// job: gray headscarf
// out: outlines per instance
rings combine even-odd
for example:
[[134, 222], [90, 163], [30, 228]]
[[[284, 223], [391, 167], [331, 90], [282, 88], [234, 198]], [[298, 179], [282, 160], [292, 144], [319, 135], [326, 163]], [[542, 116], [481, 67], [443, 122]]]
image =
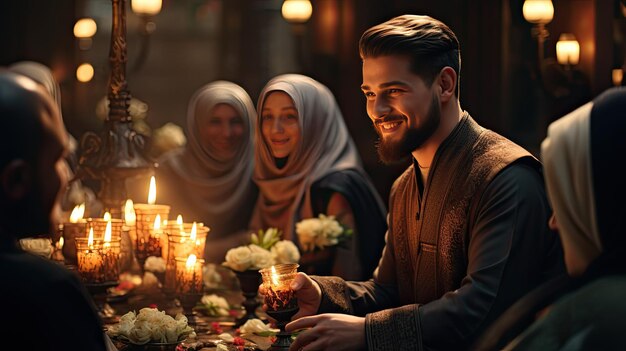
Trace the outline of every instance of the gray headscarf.
[[50, 69], [46, 66], [40, 63], [32, 61], [20, 61], [9, 66], [9, 70], [27, 76], [43, 86], [57, 104], [57, 105], [62, 118], [61, 97], [59, 85], [54, 78]]
[[283, 91], [291, 97], [298, 112], [301, 135], [299, 143], [283, 168], [278, 168], [269, 148], [261, 133], [261, 126], [257, 130], [257, 138], [259, 145], [256, 149], [256, 166], [253, 179], [259, 188], [260, 192], [251, 222], [251, 229], [264, 229], [275, 227], [283, 230], [285, 239], [294, 239], [294, 223], [300, 219], [312, 217], [310, 188], [314, 182], [335, 171], [353, 168], [361, 169], [360, 159], [353, 141], [350, 136], [334, 96], [327, 87], [309, 77], [295, 74], [287, 74], [275, 77], [266, 84], [259, 97], [257, 108], [260, 118], [263, 105], [269, 93], [276, 91]]
[[[256, 125], [256, 115], [252, 101], [249, 96], [243, 88], [233, 83], [225, 81], [217, 81], [201, 87], [192, 97], [188, 105], [187, 118], [187, 126], [188, 142], [185, 148], [175, 150], [165, 155], [161, 162], [161, 167], [172, 171], [181, 181], [176, 184], [167, 185], [184, 188], [186, 194], [193, 194], [188, 200], [188, 206], [193, 208], [198, 212], [210, 213], [209, 217], [226, 219], [236, 217], [240, 206], [253, 196], [253, 185], [251, 179], [254, 166], [253, 158], [254, 154], [254, 141]], [[214, 151], [203, 146], [198, 130], [198, 120], [205, 114], [218, 104], [227, 104], [233, 107], [240, 115], [245, 126], [245, 134], [241, 145], [233, 158], [226, 160]]]

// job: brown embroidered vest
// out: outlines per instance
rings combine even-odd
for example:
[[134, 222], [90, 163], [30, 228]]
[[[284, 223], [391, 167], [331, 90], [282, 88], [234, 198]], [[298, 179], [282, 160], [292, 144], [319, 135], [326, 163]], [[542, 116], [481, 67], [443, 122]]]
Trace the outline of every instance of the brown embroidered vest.
[[528, 162], [539, 169], [539, 162], [524, 149], [503, 137], [478, 125], [466, 112], [458, 125], [441, 145], [435, 155], [425, 187], [420, 209], [417, 198], [419, 193], [415, 170], [412, 165], [398, 179], [394, 185], [390, 207], [390, 233], [393, 237], [393, 248], [396, 261], [396, 277], [402, 304], [418, 303], [424, 304], [439, 298], [447, 292], [458, 289], [466, 272], [468, 262], [467, 254], [475, 209], [485, 188], [498, 173], [513, 162]]

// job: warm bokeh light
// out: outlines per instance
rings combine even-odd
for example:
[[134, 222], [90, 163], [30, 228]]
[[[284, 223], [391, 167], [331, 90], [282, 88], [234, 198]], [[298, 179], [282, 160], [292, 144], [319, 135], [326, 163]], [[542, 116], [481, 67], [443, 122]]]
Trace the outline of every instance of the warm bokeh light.
[[162, 0], [131, 0], [131, 8], [133, 12], [139, 15], [146, 15], [153, 16], [157, 14], [161, 11], [162, 4]]
[[612, 81], [614, 86], [620, 86], [622, 85], [623, 77], [623, 69], [619, 68], [612, 70]]
[[64, 245], [64, 238], [62, 237], [60, 237], [59, 241], [57, 243], [56, 247], [58, 250], [62, 250], [62, 249]]
[[289, 22], [294, 23], [303, 23], [309, 20], [312, 14], [312, 6], [310, 0], [285, 0], [282, 6], [281, 12], [283, 17]]
[[87, 82], [91, 81], [94, 75], [94, 69], [92, 65], [88, 63], [83, 63], [77, 68], [76, 73], [76, 77], [79, 81], [84, 83]]
[[154, 205], [156, 202], [156, 183], [155, 178], [153, 175], [150, 180], [149, 191], [148, 200], [148, 204]]
[[70, 223], [76, 223], [83, 218], [85, 210], [85, 204], [83, 203], [75, 206], [70, 215], [69, 219]]
[[580, 55], [580, 47], [578, 42], [573, 34], [569, 33], [564, 33], [560, 35], [560, 36], [556, 46], [557, 61], [563, 65], [574, 65], [578, 64]]
[[91, 18], [82, 18], [75, 23], [73, 30], [74, 36], [77, 38], [90, 38], [94, 36], [97, 30], [97, 25], [95, 21]]
[[523, 7], [523, 15], [526, 20], [531, 23], [546, 24], [551, 22], [553, 18], [554, 14], [554, 8], [551, 0], [525, 0]]

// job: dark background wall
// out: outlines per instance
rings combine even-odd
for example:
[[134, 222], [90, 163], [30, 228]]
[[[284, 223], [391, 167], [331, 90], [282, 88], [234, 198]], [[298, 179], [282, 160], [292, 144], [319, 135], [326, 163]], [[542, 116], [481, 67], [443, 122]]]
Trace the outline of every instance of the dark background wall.
[[[277, 74], [295, 72], [307, 74], [324, 83], [334, 92], [369, 173], [383, 196], [387, 196], [391, 183], [405, 165], [384, 166], [377, 159], [374, 146], [376, 137], [365, 112], [364, 99], [360, 91], [361, 70], [357, 47], [358, 38], [365, 29], [397, 15], [408, 13], [430, 15], [448, 24], [460, 39], [462, 51], [461, 104], [480, 123], [512, 139], [537, 154], [548, 123], [579, 106], [611, 85], [611, 68], [623, 66], [625, 23], [619, 0], [554, 0], [555, 17], [547, 27], [550, 32], [545, 48], [547, 57], [555, 58], [555, 42], [562, 32], [574, 33], [581, 45], [581, 61], [573, 70], [565, 72], [548, 59], [539, 64], [536, 41], [531, 35], [531, 26], [522, 17], [523, 0], [453, 0], [443, 1], [413, 0], [374, 1], [366, 0], [313, 0], [313, 16], [305, 25], [295, 26], [285, 22], [280, 13], [281, 0], [165, 0], [161, 12], [153, 20], [157, 27], [146, 42], [140, 32], [144, 22], [128, 9], [128, 80], [131, 93], [148, 106], [146, 123], [154, 129], [170, 121], [184, 127], [186, 107], [189, 98], [197, 88], [215, 79], [229, 79], [247, 88], [254, 101], [266, 81]], [[106, 95], [111, 17], [111, 2], [107, 0], [3, 1], [0, 5], [0, 66], [26, 59], [38, 61], [50, 66], [62, 88], [64, 118], [70, 132], [78, 137], [87, 130], [100, 130], [101, 121], [96, 117], [96, 104]], [[85, 16], [94, 17], [99, 28], [89, 49], [82, 51], [72, 33], [74, 21]], [[95, 68], [95, 78], [87, 83], [77, 83], [74, 73], [76, 65], [89, 61]], [[144, 47], [147, 56], [139, 67], [135, 67]]]

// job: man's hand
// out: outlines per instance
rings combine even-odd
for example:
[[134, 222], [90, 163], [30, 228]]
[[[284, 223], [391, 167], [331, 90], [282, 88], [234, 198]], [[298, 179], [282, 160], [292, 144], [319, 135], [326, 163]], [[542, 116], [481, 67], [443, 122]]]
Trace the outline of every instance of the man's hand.
[[319, 308], [321, 301], [321, 290], [318, 284], [307, 275], [305, 273], [299, 272], [291, 283], [291, 287], [294, 291], [295, 295], [298, 300], [299, 312], [293, 316], [292, 321], [303, 317], [315, 315]]
[[[318, 284], [310, 278], [304, 273], [298, 272], [291, 284], [291, 288], [293, 289], [298, 300], [299, 310], [297, 314], [292, 317], [292, 320], [307, 316], [315, 315], [319, 308], [321, 301], [321, 290]], [[259, 288], [259, 292], [261, 295], [265, 295], [265, 288], [263, 284]], [[267, 305], [263, 303], [263, 310], [267, 311]]]
[[365, 318], [342, 314], [323, 314], [315, 316], [303, 317], [286, 325], [285, 329], [289, 332], [305, 328], [311, 328], [300, 333], [292, 344], [290, 350], [296, 351], [319, 350], [360, 350], [365, 349]]

